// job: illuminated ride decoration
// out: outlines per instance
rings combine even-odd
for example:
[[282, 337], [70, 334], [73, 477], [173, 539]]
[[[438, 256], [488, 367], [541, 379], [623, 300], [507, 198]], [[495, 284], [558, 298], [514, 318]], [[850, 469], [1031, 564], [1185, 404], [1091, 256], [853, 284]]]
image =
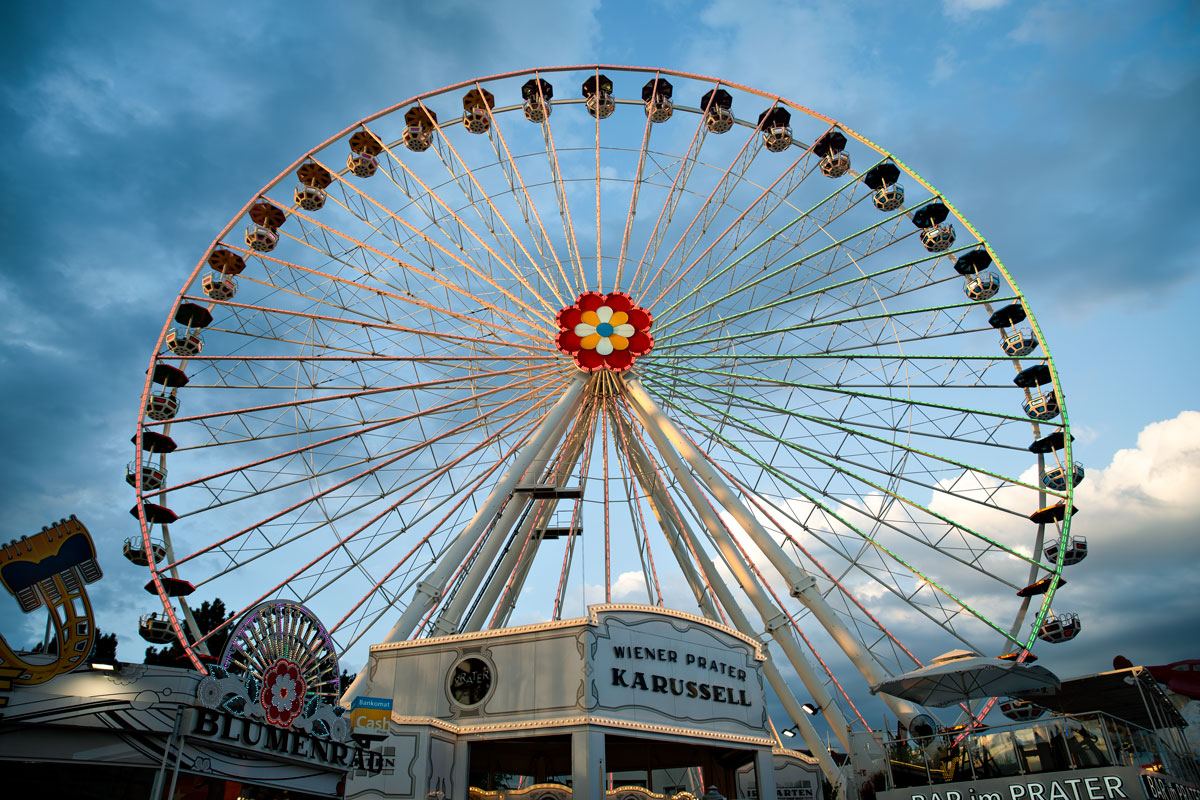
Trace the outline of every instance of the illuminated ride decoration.
[[614, 292], [607, 294], [589, 292], [580, 296], [576, 303], [561, 310], [556, 317], [560, 329], [556, 341], [559, 350], [572, 357], [577, 367], [587, 373], [603, 369], [621, 372], [630, 369], [636, 358], [649, 352], [653, 346], [653, 338], [650, 333], [652, 318], [644, 309], [637, 307], [625, 292]]
[[344, 741], [351, 735], [349, 721], [343, 717], [346, 710], [336, 704], [340, 694], [340, 679], [337, 657], [325, 628], [307, 608], [287, 601], [266, 601], [238, 619], [218, 665], [210, 665], [208, 675], [197, 686], [197, 698], [202, 706], [261, 720], [281, 728], [296, 727], [318, 737]]
[[[23, 612], [30, 613], [45, 606], [54, 635], [51, 648], [54, 655], [30, 658], [16, 654], [0, 634], [0, 679], [18, 685], [37, 685], [82, 665], [91, 653], [95, 638], [95, 625], [90, 601], [85, 586], [102, 578], [90, 532], [75, 516], [71, 516], [30, 536], [24, 536], [0, 548], [0, 581], [15, 598]], [[0, 696], [0, 706], [6, 699]]]
[[[329, 622], [328, 649], [364, 662], [368, 645], [506, 627], [518, 619], [577, 615], [586, 592], [694, 611], [770, 642], [804, 686], [791, 688], [772, 664], [764, 673], [811, 752], [827, 751], [797, 697], [812, 701], [847, 752], [851, 727], [867, 730], [883, 715], [853, 706], [850, 697], [953, 648], [1030, 661], [1034, 646], [1067, 647], [1045, 630], [1065, 574], [1086, 556], [1086, 541], [1072, 534], [1077, 469], [1061, 380], [1029, 303], [992, 247], [949, 200], [898, 158], [850, 127], [786, 99], [717, 78], [679, 72], [593, 65], [512, 72], [428, 92], [360, 120], [302, 155], [244, 203], [183, 280], [148, 365], [134, 447], [135, 547], [162, 605], [160, 625], [204, 671], [210, 638], [193, 623], [186, 595], [194, 586], [247, 613], [275, 597], [291, 597]], [[892, 719], [926, 726], [923, 708], [882, 695]], [[298, 659], [280, 651], [256, 671], [285, 658], [300, 667], [309, 693], [321, 690]], [[364, 694], [365, 669], [343, 701]]]

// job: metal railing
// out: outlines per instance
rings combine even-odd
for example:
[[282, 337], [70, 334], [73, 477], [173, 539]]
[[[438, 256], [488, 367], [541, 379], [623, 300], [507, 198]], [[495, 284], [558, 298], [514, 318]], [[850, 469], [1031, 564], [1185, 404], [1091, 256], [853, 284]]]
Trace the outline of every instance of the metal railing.
[[895, 788], [1110, 766], [1127, 766], [1158, 771], [1186, 781], [1200, 783], [1200, 772], [1178, 729], [1149, 730], [1103, 712], [1074, 715], [1058, 715], [1033, 722], [988, 727], [968, 733], [946, 732], [930, 737], [896, 740], [886, 744], [892, 783]]

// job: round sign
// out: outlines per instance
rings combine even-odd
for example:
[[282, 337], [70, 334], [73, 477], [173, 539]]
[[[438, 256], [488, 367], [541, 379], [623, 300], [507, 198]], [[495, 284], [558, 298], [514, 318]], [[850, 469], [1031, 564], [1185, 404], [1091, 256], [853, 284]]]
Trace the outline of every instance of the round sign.
[[491, 664], [478, 657], [467, 657], [457, 663], [449, 675], [448, 686], [450, 696], [455, 703], [462, 706], [475, 706], [482, 702], [489, 694], [493, 684]]

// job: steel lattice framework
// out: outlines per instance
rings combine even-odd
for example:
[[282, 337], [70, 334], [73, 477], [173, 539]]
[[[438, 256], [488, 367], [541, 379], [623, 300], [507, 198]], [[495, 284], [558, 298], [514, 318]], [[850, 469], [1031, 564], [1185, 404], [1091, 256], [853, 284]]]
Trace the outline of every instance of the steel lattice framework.
[[[944, 197], [897, 158], [842, 124], [786, 100], [721, 80], [671, 71], [587, 65], [497, 75], [420, 95], [347, 127], [286, 168], [232, 218], [185, 281], [151, 357], [136, 440], [141, 468], [132, 471], [143, 550], [166, 552], [148, 566], [172, 627], [199, 668], [206, 645], [182, 596], [193, 588], [243, 611], [275, 597], [302, 603], [322, 617], [341, 656], [371, 643], [491, 627], [581, 610], [580, 598], [679, 605], [771, 641], [838, 732], [865, 722], [849, 696], [952, 647], [1023, 656], [1051, 623], [1068, 632], [1075, 618], [1049, 611], [1054, 591], [1083, 544], [1069, 534], [1072, 487], [1079, 479], [1056, 369], [1027, 302], [990, 246]], [[653, 346], [625, 370], [583, 371], [561, 347], [562, 314], [588, 294], [614, 291], [653, 318]], [[772, 686], [806, 737], [816, 737], [776, 666], [767, 666]], [[901, 721], [920, 710], [889, 698]]]

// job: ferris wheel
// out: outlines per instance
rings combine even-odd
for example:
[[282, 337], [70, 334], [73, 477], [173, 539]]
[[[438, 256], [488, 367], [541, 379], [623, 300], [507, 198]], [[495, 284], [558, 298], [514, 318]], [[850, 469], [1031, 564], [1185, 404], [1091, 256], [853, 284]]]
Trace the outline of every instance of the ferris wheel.
[[[1081, 481], [1055, 365], [1027, 302], [990, 246], [942, 195], [897, 158], [847, 126], [787, 100], [726, 81], [667, 70], [593, 66], [532, 70], [473, 80], [421, 95], [353, 124], [298, 158], [237, 212], [185, 280], [150, 358], [129, 477], [141, 533], [125, 544], [128, 558], [147, 567], [163, 610], [142, 620], [151, 641], [179, 640], [198, 669], [211, 653], [187, 603], [192, 592], [245, 612], [276, 599], [302, 604], [324, 622], [337, 657], [364, 658], [366, 645], [578, 615], [588, 602], [621, 601], [690, 609], [770, 642], [775, 660], [788, 662], [837, 735], [868, 722], [850, 695], [952, 648], [1029, 660], [1034, 644], [1069, 640], [1081, 629], [1077, 615], [1051, 609], [1064, 569], [1086, 556], [1086, 541], [1070, 533], [1073, 487]], [[795, 693], [771, 662], [766, 675], [794, 721], [805, 722]], [[883, 698], [906, 725], [923, 712], [902, 700]]]

